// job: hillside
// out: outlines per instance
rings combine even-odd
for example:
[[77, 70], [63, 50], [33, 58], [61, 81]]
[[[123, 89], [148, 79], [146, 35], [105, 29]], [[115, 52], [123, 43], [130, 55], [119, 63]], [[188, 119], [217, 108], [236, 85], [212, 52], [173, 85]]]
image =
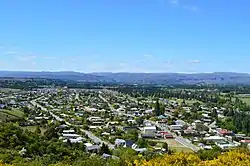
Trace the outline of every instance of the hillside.
[[162, 84], [166, 85], [179, 84], [250, 84], [250, 74], [240, 73], [228, 73], [224, 72], [218, 73], [203, 73], [191, 74], [169, 73], [91, 73], [69, 72], [32, 72], [10, 71], [0, 71], [0, 77], [28, 78], [36, 78], [55, 79], [72, 81], [87, 82], [115, 83], [136, 84]]

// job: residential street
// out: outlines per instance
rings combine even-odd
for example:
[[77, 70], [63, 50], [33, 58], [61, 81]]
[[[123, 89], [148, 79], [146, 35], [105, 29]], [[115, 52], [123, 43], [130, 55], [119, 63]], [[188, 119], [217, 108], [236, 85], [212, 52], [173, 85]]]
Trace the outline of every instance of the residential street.
[[[79, 129], [83, 132], [88, 135], [88, 137], [94, 141], [96, 143], [103, 143], [109, 146], [110, 149], [114, 149], [115, 146], [114, 145], [101, 140], [102, 139], [96, 136], [91, 132], [86, 130], [81, 129]], [[39, 107], [43, 110], [50, 113], [50, 115], [58, 121], [65, 121], [66, 124], [70, 126], [72, 126], [72, 124], [66, 121], [58, 116], [54, 114], [50, 111], [48, 111], [48, 109], [42, 106], [35, 101], [39, 100], [37, 99], [30, 102], [35, 106]]]

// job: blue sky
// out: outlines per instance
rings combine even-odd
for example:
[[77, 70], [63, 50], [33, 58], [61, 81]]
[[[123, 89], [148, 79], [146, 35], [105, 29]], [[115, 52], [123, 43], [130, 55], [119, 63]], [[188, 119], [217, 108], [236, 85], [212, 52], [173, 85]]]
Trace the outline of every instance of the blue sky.
[[250, 62], [250, 0], [244, 0], [122, 0], [42, 0], [38, 1], [30, 0], [0, 0], [0, 70], [53, 71], [108, 72], [183, 72], [187, 73], [202, 72], [250, 72], [249, 66]]

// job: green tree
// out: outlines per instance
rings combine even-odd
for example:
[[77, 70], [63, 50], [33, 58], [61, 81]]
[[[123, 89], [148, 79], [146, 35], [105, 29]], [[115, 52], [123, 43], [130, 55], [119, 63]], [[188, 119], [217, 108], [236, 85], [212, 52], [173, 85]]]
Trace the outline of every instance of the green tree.
[[166, 149], [167, 152], [169, 148], [169, 147], [167, 143], [163, 143], [162, 148]]
[[103, 142], [102, 145], [100, 149], [100, 153], [101, 155], [105, 153], [106, 154], [111, 154], [110, 150], [109, 149], [108, 145], [104, 144]]
[[130, 130], [126, 133], [123, 135], [123, 138], [126, 140], [133, 140], [131, 141], [136, 142], [138, 139], [138, 131], [134, 129], [135, 130]]
[[35, 133], [40, 134], [41, 134], [41, 131], [40, 126], [37, 126], [35, 132]]
[[158, 99], [155, 104], [154, 114], [155, 116], [159, 116], [160, 114], [160, 104]]
[[135, 143], [140, 147], [138, 148], [147, 148], [148, 146], [148, 141], [142, 138], [138, 139], [139, 140]]

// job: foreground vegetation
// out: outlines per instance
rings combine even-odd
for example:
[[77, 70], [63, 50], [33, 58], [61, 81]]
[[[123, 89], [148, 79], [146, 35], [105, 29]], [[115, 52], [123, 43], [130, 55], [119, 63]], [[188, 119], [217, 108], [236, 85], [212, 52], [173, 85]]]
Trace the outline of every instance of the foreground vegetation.
[[[201, 151], [196, 154], [190, 153], [178, 153], [162, 155], [151, 153], [138, 154], [134, 150], [127, 148], [122, 148], [111, 151], [104, 148], [103, 147], [98, 155], [90, 154], [85, 152], [84, 144], [72, 144], [68, 142], [62, 142], [58, 140], [56, 124], [47, 125], [47, 130], [43, 135], [38, 128], [33, 133], [28, 130], [24, 130], [15, 123], [6, 123], [0, 125], [0, 157], [1, 165], [22, 166], [26, 165], [31, 166], [49, 165], [54, 166], [68, 166], [72, 165], [81, 166], [100, 166], [104, 165], [113, 166], [124, 166], [137, 165], [135, 166], [143, 165], [147, 166], [160, 165], [227, 165], [249, 165], [250, 161], [250, 152], [244, 148], [227, 152], [223, 152], [219, 149], [208, 150], [206, 151]], [[116, 157], [107, 159], [101, 155], [107, 153]], [[27, 149], [24, 152], [23, 149]]]
[[[96, 166], [109, 165], [113, 166], [118, 165], [124, 165], [133, 166], [131, 165], [140, 166], [216, 166], [225, 166], [229, 165], [234, 166], [249, 166], [250, 160], [250, 153], [247, 151], [238, 150], [234, 150], [234, 151], [227, 152], [218, 156], [219, 157], [209, 160], [201, 160], [200, 156], [196, 154], [186, 153], [180, 153], [172, 155], [166, 155], [158, 157], [155, 158], [147, 161], [146, 159], [138, 158], [133, 161], [132, 162], [130, 158], [125, 159], [123, 162], [117, 161], [112, 160], [108, 161], [96, 156], [93, 156], [87, 159], [83, 160], [79, 160], [72, 165], [79, 166]], [[33, 161], [24, 163], [4, 164], [1, 160], [0, 162], [0, 166], [17, 166], [21, 165], [36, 166], [43, 165], [42, 161], [36, 160], [38, 161]], [[67, 163], [67, 160], [64, 161], [59, 163], [49, 165], [52, 166], [71, 166], [71, 164]]]

